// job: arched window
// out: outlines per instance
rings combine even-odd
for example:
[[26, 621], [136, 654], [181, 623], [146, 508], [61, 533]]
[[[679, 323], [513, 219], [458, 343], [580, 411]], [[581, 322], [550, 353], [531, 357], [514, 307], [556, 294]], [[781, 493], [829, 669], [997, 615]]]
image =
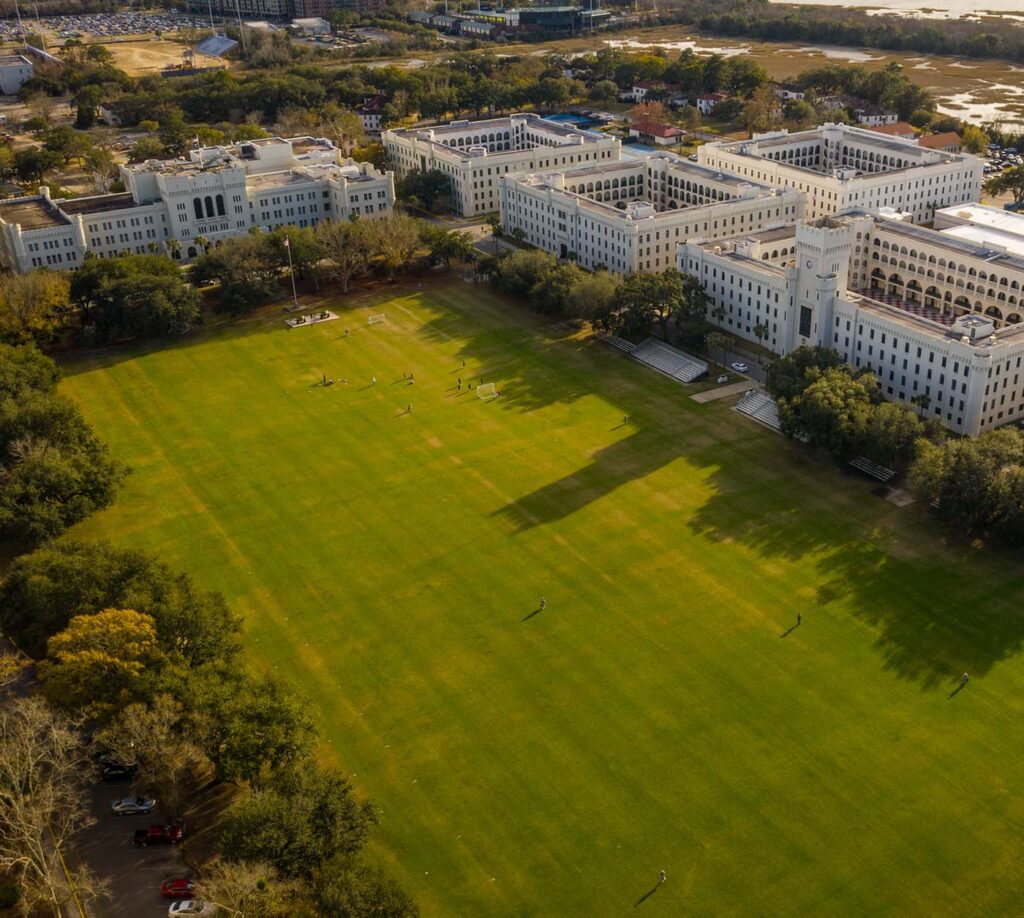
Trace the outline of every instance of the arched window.
[[213, 201], [211, 196], [206, 196], [204, 200], [205, 200], [205, 204], [206, 212], [207, 217], [212, 217], [215, 215]]
[[226, 216], [226, 210], [223, 195], [218, 193], [216, 196], [216, 208], [218, 216]]
[[200, 198], [196, 197], [193, 202], [195, 214], [197, 219], [203, 219], [203, 213], [202, 202]]

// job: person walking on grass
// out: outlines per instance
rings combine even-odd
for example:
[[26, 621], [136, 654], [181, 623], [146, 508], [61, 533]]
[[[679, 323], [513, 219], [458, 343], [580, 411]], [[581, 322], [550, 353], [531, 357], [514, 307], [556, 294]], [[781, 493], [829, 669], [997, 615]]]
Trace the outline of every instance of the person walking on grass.
[[375, 386], [377, 381], [375, 376], [373, 376], [371, 380], [371, 384]]
[[796, 625], [798, 626], [801, 624], [802, 620], [802, 615], [799, 611], [796, 615]]
[[964, 672], [961, 677], [961, 684], [965, 685], [968, 683], [969, 679], [968, 673]]
[[667, 876], [666, 872], [663, 868], [659, 873], [659, 885], [666, 883]]
[[540, 600], [540, 609], [542, 610], [546, 609], [546, 598], [542, 596]]

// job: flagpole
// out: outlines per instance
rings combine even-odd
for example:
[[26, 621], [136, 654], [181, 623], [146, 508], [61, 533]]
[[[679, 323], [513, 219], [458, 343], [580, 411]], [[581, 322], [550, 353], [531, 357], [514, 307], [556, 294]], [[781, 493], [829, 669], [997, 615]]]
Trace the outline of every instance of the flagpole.
[[289, 269], [293, 291], [293, 304], [297, 310], [298, 306], [296, 284], [293, 267], [292, 258], [290, 250], [290, 242], [288, 237], [285, 237], [284, 242], [284, 246], [287, 250], [288, 256]]

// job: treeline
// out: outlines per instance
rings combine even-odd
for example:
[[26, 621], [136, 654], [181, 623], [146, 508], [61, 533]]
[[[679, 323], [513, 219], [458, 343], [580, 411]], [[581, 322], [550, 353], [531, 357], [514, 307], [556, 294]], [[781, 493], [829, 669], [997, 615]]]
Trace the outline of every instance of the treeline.
[[1000, 17], [998, 24], [957, 19], [946, 20], [905, 18], [897, 15], [870, 15], [863, 9], [833, 6], [821, 7], [767, 3], [749, 3], [742, 0], [698, 0], [693, 3], [669, 5], [645, 20], [648, 25], [676, 23], [690, 25], [705, 33], [719, 36], [751, 38], [774, 42], [789, 41], [872, 48], [894, 52], [911, 51], [929, 54], [958, 55], [980, 58], [1003, 58], [1017, 61], [1024, 60], [1024, 32], [1016, 22]]
[[216, 247], [208, 247], [191, 267], [191, 280], [199, 287], [213, 282], [220, 285], [213, 300], [215, 310], [238, 315], [261, 306], [281, 295], [280, 279], [289, 266], [298, 280], [308, 279], [317, 285], [325, 277], [339, 284], [344, 293], [354, 279], [374, 274], [393, 280], [398, 274], [417, 270], [429, 264], [451, 265], [454, 260], [472, 260], [475, 254], [469, 234], [445, 229], [401, 213], [373, 219], [324, 222], [312, 228], [282, 227], [268, 233], [254, 232], [227, 240]]
[[[863, 457], [894, 470], [906, 469], [915, 456], [917, 442], [923, 438], [941, 440], [945, 435], [943, 426], [936, 420], [925, 421], [915, 412], [898, 403], [885, 401], [874, 377], [868, 370], [851, 368], [834, 350], [821, 347], [801, 347], [786, 356], [772, 360], [768, 369], [768, 391], [778, 402], [783, 431], [813, 447], [825, 450], [842, 461]], [[922, 398], [918, 408], [922, 413], [929, 405]]]
[[910, 471], [912, 483], [919, 496], [933, 504], [936, 513], [962, 530], [973, 533], [989, 533], [1014, 546], [1024, 545], [1024, 432], [1016, 428], [1005, 427], [982, 433], [977, 438], [953, 439], [943, 443], [921, 443], [914, 463]]
[[851, 368], [832, 349], [802, 347], [770, 363], [767, 389], [778, 402], [783, 431], [815, 448], [823, 449], [842, 462], [859, 456], [894, 470], [907, 472], [913, 490], [941, 516], [962, 531], [991, 536], [1013, 546], [1024, 544], [1024, 432], [1007, 426], [970, 439], [950, 436], [937, 419], [922, 420], [932, 401], [922, 393], [913, 400], [918, 411], [883, 399], [874, 376], [866, 370]]
[[[357, 798], [341, 770], [319, 764], [312, 756], [317, 737], [308, 699], [298, 697], [283, 683], [244, 664], [240, 651], [240, 621], [218, 593], [203, 590], [150, 554], [103, 543], [60, 542], [15, 559], [0, 588], [0, 628], [36, 660], [45, 699], [74, 738], [64, 737], [63, 755], [81, 766], [64, 778], [78, 794], [62, 794], [58, 813], [39, 813], [48, 821], [88, 823], [86, 785], [92, 779], [80, 731], [88, 725], [93, 749], [133, 768], [136, 790], [155, 796], [168, 819], [181, 819], [190, 797], [211, 778], [237, 783], [240, 792], [219, 820], [220, 863], [202, 877], [197, 895], [235, 913], [283, 916], [302, 914], [380, 914], [403, 918], [418, 914], [415, 905], [388, 876], [359, 859], [378, 817], [374, 806]], [[32, 803], [18, 794], [31, 794], [34, 784], [10, 793], [14, 800], [0, 815], [0, 827], [9, 830], [2, 845], [28, 847], [30, 827], [14, 830], [7, 823]], [[17, 870], [24, 900], [38, 901], [47, 870]], [[25, 711], [5, 704], [0, 720], [25, 717]], [[80, 891], [96, 890], [95, 877], [79, 877]], [[364, 902], [364, 911], [345, 911], [345, 902]], [[5, 747], [0, 759], [15, 751]]]
[[25, 914], [57, 910], [67, 892], [63, 876], [67, 860], [76, 896], [87, 902], [104, 894], [104, 882], [67, 853], [77, 835], [94, 823], [89, 811], [99, 755], [131, 769], [135, 790], [155, 797], [168, 820], [180, 820], [194, 795], [212, 780], [237, 784], [238, 792], [216, 827], [220, 860], [203, 875], [197, 895], [235, 914], [270, 916], [375, 914], [414, 918], [417, 906], [386, 873], [362, 859], [361, 853], [377, 821], [377, 809], [356, 796], [344, 773], [313, 758], [318, 738], [308, 702], [277, 679], [247, 666], [241, 655], [240, 621], [219, 593], [204, 590], [151, 554], [102, 542], [44, 541], [110, 503], [126, 470], [109, 456], [71, 402], [56, 393], [57, 367], [33, 347], [0, 345], [0, 538], [44, 544], [12, 560], [0, 585], [0, 630], [34, 665], [42, 693], [26, 693], [19, 673], [26, 664], [0, 653], [0, 775], [4, 804], [0, 809], [0, 870], [15, 888], [0, 886], [3, 902], [15, 898]]
[[384, 218], [323, 223], [314, 228], [282, 227], [269, 233], [253, 232], [212, 246], [204, 236], [194, 240], [201, 253], [186, 275], [176, 259], [182, 248], [175, 239], [163, 247], [170, 255], [157, 254], [161, 246], [151, 243], [152, 254], [130, 254], [104, 259], [87, 256], [81, 267], [68, 274], [39, 270], [29, 274], [0, 276], [0, 342], [46, 346], [69, 336], [88, 345], [110, 344], [128, 339], [158, 338], [184, 333], [203, 324], [201, 288], [220, 284], [209, 296], [214, 311], [238, 316], [281, 297], [290, 266], [297, 280], [318, 285], [323, 280], [335, 281], [346, 293], [352, 280], [373, 275], [394, 279], [398, 274], [475, 258], [471, 236], [398, 213]]
[[706, 347], [706, 308], [709, 300], [699, 280], [673, 269], [657, 274], [637, 274], [623, 279], [602, 270], [589, 273], [570, 261], [562, 261], [542, 250], [525, 249], [494, 257], [483, 265], [482, 271], [496, 289], [522, 298], [542, 314], [586, 321], [618, 335], [637, 340], [656, 328], [664, 339], [677, 341], [687, 348], [703, 352]]
[[58, 535], [96, 511], [111, 504], [128, 469], [110, 457], [106, 446], [96, 437], [77, 405], [56, 391], [59, 376], [55, 364], [31, 346], [11, 347], [0, 343], [0, 540], [32, 545]]

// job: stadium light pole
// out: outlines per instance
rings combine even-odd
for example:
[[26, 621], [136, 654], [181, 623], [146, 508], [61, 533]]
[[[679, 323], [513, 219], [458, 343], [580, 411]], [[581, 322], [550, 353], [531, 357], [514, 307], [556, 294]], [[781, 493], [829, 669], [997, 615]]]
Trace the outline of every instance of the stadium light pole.
[[23, 47], [28, 47], [27, 36], [23, 24], [20, 12], [20, 7], [17, 0], [15, 0], [15, 10], [19, 28], [23, 44]]
[[290, 247], [290, 239], [286, 236], [283, 243], [288, 255], [289, 270], [293, 292], [293, 305], [298, 308], [296, 284]]

